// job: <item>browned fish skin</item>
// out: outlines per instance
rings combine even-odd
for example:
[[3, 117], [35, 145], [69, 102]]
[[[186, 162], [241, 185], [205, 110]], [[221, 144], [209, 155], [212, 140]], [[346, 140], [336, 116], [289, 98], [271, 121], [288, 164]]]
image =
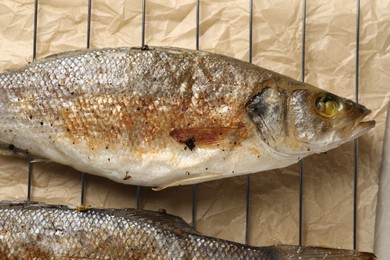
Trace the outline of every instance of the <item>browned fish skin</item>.
[[3, 201], [0, 205], [0, 259], [30, 259], [34, 258], [45, 259], [51, 258], [60, 259], [88, 258], [101, 259], [299, 259], [375, 259], [374, 255], [367, 253], [361, 253], [354, 251], [310, 247], [304, 248], [289, 246], [252, 247], [232, 242], [205, 236], [198, 233], [181, 219], [167, 214], [148, 211], [142, 211], [131, 209], [90, 209], [85, 212], [80, 212], [66, 207], [42, 204], [8, 203]]
[[[75, 146], [83, 139], [89, 144], [92, 152], [98, 149], [104, 149], [108, 145], [118, 145], [122, 140], [127, 142], [123, 144], [135, 149], [144, 141], [148, 141], [148, 149], [157, 149], [166, 144], [164, 140], [155, 139], [161, 136], [168, 137], [171, 129], [224, 126], [235, 128], [242, 124], [242, 109], [239, 105], [244, 104], [253, 93], [253, 87], [234, 90], [235, 85], [243, 84], [244, 79], [251, 78], [250, 85], [273, 76], [265, 71], [257, 72], [255, 67], [230, 58], [221, 59], [219, 55], [204, 55], [191, 51], [157, 48], [151, 48], [143, 52], [135, 48], [118, 48], [64, 53], [27, 66], [21, 69], [0, 75], [0, 85], [6, 97], [2, 102], [7, 110], [7, 114], [3, 116], [3, 123], [9, 123], [7, 119], [18, 118], [24, 127], [31, 127], [33, 121], [39, 129], [33, 129], [38, 132], [50, 130], [53, 137], [60, 134], [73, 140]], [[235, 108], [228, 114], [216, 113], [222, 104], [230, 109]], [[190, 92], [190, 88], [199, 88]]]

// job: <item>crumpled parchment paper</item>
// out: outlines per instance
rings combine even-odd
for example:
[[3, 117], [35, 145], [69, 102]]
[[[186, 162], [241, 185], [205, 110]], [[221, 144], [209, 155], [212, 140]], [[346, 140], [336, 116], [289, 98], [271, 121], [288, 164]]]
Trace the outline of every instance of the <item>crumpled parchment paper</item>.
[[376, 214], [376, 222], [375, 235], [374, 252], [379, 259], [386, 259], [390, 254], [390, 206], [390, 189], [388, 188], [390, 185], [390, 107], [389, 105], [387, 116], [387, 120], [383, 150], [383, 158], [380, 173], [379, 179], [380, 183], [379, 189], [377, 209]]
[[[359, 101], [373, 110], [372, 116], [377, 122], [376, 128], [359, 140], [358, 173], [358, 199], [357, 246], [358, 250], [373, 251], [375, 215], [378, 188], [378, 175], [381, 162], [386, 113], [386, 106], [389, 100], [390, 64], [390, 5], [385, 1], [375, 0], [361, 2], [361, 20], [359, 74]], [[303, 244], [347, 248], [352, 248], [353, 226], [353, 184], [354, 160], [353, 143], [349, 143], [324, 154], [314, 155], [304, 160]], [[305, 81], [340, 95], [355, 99], [356, 16], [356, 1], [332, 1], [308, 1], [307, 5]], [[251, 175], [249, 241], [251, 245], [298, 244], [298, 226], [299, 164], [290, 167]], [[253, 63], [297, 79], [301, 81], [302, 29], [302, 1], [262, 0], [254, 2], [253, 39]], [[245, 231], [246, 177], [243, 176], [196, 185], [196, 228], [205, 234], [244, 243]], [[214, 0], [200, 2], [200, 48], [249, 61], [249, 0]], [[87, 47], [87, 1], [72, 0], [64, 1], [39, 0], [37, 59], [51, 54]], [[141, 45], [142, 1], [126, 0], [92, 0], [91, 48]], [[146, 5], [146, 23], [145, 44], [195, 48], [196, 18], [196, 0], [147, 0]], [[32, 61], [34, 0], [3, 0], [0, 4], [0, 70], [22, 65]], [[33, 166], [32, 200], [75, 206], [80, 204], [81, 174], [70, 168], [52, 163], [40, 163]], [[94, 207], [135, 207], [136, 188], [112, 182], [103, 178], [87, 175], [86, 203]], [[141, 208], [156, 210], [163, 207], [170, 213], [183, 217], [187, 222], [191, 222], [192, 194], [192, 185], [155, 192], [147, 188], [141, 188]], [[0, 200], [26, 200], [28, 163], [25, 159], [0, 157]]]

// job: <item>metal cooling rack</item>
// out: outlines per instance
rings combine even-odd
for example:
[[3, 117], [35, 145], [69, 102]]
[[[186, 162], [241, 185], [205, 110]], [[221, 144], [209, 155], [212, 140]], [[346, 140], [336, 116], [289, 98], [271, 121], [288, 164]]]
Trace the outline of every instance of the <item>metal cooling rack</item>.
[[[357, 139], [354, 140], [354, 168], [353, 172], [354, 176], [353, 207], [353, 249], [356, 249], [357, 241], [357, 195], [358, 173], [359, 144]], [[355, 101], [358, 102], [359, 96], [359, 62], [360, 8], [360, 0], [356, 0], [356, 47], [355, 70]], [[297, 209], [299, 212], [299, 236], [298, 245], [303, 245], [302, 236], [303, 238], [303, 196], [304, 174], [304, 161], [300, 160], [300, 167], [299, 190], [299, 208]], [[302, 45], [301, 68], [301, 81], [305, 82], [305, 57], [306, 35], [306, 0], [302, 0]], [[250, 191], [251, 179], [249, 174], [246, 180], [246, 212], [245, 235], [245, 243], [249, 244], [250, 205]], [[252, 63], [253, 23], [253, 0], [248, 0], [250, 14], [249, 17], [249, 62]], [[36, 59], [37, 34], [38, 12], [38, 0], [35, 0], [34, 7], [34, 22], [33, 45], [33, 63]], [[200, 0], [195, 0], [196, 8], [196, 36], [195, 40], [196, 50], [199, 50], [200, 8]], [[192, 187], [192, 224], [195, 229], [196, 226], [196, 216], [197, 188], [195, 184]], [[91, 15], [92, 13], [92, 0], [88, 0], [88, 6], [87, 33], [86, 47], [90, 48]], [[145, 47], [146, 4], [146, 0], [142, 0], [142, 40], [141, 45]], [[28, 184], [27, 201], [31, 201], [32, 174], [33, 168], [32, 157], [29, 161], [28, 172]], [[87, 174], [82, 173], [81, 184], [81, 197], [80, 201], [81, 205], [85, 205], [85, 191]], [[140, 209], [141, 193], [141, 187], [138, 186], [136, 190], [136, 208]]]

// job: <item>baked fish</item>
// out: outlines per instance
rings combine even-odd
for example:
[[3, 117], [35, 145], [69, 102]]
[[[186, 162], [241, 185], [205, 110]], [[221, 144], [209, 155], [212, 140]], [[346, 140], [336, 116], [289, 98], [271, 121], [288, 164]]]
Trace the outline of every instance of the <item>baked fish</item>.
[[197, 232], [180, 218], [165, 213], [130, 209], [90, 209], [81, 212], [62, 206], [52, 205], [0, 202], [0, 251], [1, 259], [57, 259], [77, 259], [81, 258], [96, 259], [284, 259], [376, 259], [372, 253], [361, 253], [356, 251], [325, 248], [290, 246], [284, 245], [280, 246], [254, 247], [205, 236]]
[[361, 121], [371, 112], [363, 106], [315, 87], [233, 58], [206, 52], [182, 49], [145, 46], [141, 48], [124, 48], [75, 51], [51, 56], [32, 64], [0, 74], [0, 140], [3, 154], [22, 153], [70, 166], [80, 171], [106, 177], [117, 182], [162, 188], [170, 186], [190, 184], [288, 166], [311, 154], [327, 151], [364, 134], [375, 125], [374, 121]]

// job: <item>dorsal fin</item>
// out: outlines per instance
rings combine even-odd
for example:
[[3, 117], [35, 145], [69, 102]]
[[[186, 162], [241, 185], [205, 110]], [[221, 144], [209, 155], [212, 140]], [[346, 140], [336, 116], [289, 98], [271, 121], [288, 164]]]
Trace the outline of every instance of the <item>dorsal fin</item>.
[[47, 56], [43, 56], [45, 57], [39, 59], [38, 61], [49, 59], [57, 59], [70, 56], [79, 55], [86, 53], [89, 50], [85, 49], [82, 49], [84, 50], [76, 50], [63, 52], [59, 53], [51, 54]]
[[168, 230], [179, 236], [187, 234], [199, 234], [195, 229], [181, 218], [164, 212], [158, 212], [146, 210], [128, 209], [90, 209], [88, 210], [100, 211], [104, 214], [109, 212], [116, 216], [120, 216], [126, 218], [130, 220], [133, 219], [152, 224], [153, 226], [160, 227], [165, 230]]

